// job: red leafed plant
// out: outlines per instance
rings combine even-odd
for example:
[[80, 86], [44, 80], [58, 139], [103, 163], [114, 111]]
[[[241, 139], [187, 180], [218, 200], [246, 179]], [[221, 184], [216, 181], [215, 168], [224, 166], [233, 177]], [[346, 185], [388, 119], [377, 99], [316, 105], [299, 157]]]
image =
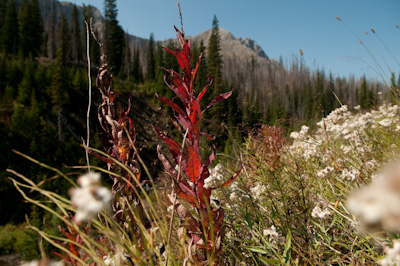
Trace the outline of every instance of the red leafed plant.
[[280, 153], [282, 148], [285, 141], [284, 134], [283, 130], [277, 126], [269, 126], [268, 124], [264, 124], [255, 134], [250, 134], [248, 139], [246, 142], [246, 151], [249, 156], [247, 156], [247, 163], [250, 169], [257, 170], [259, 165], [264, 163], [273, 171], [281, 166], [280, 157]]
[[[184, 38], [184, 34], [175, 27], [181, 48], [174, 51], [164, 48], [169, 53], [175, 56], [182, 70], [182, 74], [162, 68], [165, 72], [164, 79], [169, 88], [174, 92], [183, 104], [179, 105], [171, 100], [157, 94], [157, 98], [163, 103], [172, 108], [175, 119], [170, 119], [185, 139], [182, 147], [177, 141], [170, 137], [155, 126], [153, 126], [156, 133], [169, 147], [175, 165], [179, 166], [178, 170], [169, 162], [158, 147], [158, 155], [166, 170], [172, 178], [174, 192], [179, 198], [188, 202], [193, 206], [195, 212], [191, 212], [178, 201], [171, 198], [177, 213], [182, 220], [184, 225], [178, 232], [179, 237], [186, 240], [188, 259], [195, 265], [206, 263], [214, 264], [221, 249], [221, 244], [224, 234], [223, 220], [224, 212], [221, 206], [214, 208], [210, 206], [211, 191], [216, 188], [204, 188], [205, 179], [209, 177], [209, 168], [215, 157], [216, 148], [213, 144], [213, 153], [203, 162], [200, 152], [200, 137], [205, 136], [211, 140], [214, 140], [208, 134], [201, 132], [201, 119], [205, 110], [217, 103], [226, 99], [231, 95], [231, 91], [218, 96], [213, 100], [202, 110], [199, 103], [213, 81], [210, 75], [208, 82], [196, 98], [194, 87], [195, 77], [201, 58], [192, 69], [192, 54], [190, 41]], [[231, 183], [239, 174], [240, 170], [236, 174], [226, 181], [224, 185]], [[186, 236], [182, 232], [186, 232]]]
[[[67, 230], [58, 225], [59, 231], [69, 240], [59, 244], [68, 249], [70, 251], [64, 255], [54, 251], [54, 254], [62, 258], [66, 262], [67, 262], [71, 265], [78, 266], [82, 264], [70, 254], [74, 255], [83, 261], [87, 259], [88, 255], [81, 252], [80, 246], [85, 245], [84, 241], [78, 232], [70, 225], [66, 224]], [[80, 225], [76, 223], [73, 217], [69, 217], [65, 216], [64, 218], [70, 220], [71, 223], [75, 223], [80, 229], [86, 233], [88, 231], [90, 224], [88, 223], [85, 227], [81, 227]], [[96, 265], [95, 261], [88, 266], [94, 266]]]

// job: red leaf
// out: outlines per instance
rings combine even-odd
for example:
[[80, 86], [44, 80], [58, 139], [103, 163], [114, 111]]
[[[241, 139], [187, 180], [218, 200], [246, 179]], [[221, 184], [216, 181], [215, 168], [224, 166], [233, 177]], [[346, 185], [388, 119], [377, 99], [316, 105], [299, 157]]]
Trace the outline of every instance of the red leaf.
[[213, 150], [207, 161], [205, 162], [203, 167], [208, 168], [212, 163], [215, 158], [216, 152], [216, 147], [213, 143]]
[[226, 186], [232, 183], [239, 175], [242, 169], [242, 166], [237, 173], [236, 173], [223, 184], [223, 186]]
[[188, 153], [186, 169], [185, 168], [185, 173], [191, 182], [195, 183], [198, 181], [200, 173], [201, 163], [201, 159], [197, 153], [193, 150], [193, 147], [189, 146], [187, 146]]
[[187, 54], [190, 54], [190, 52], [186, 51], [185, 50], [189, 49], [188, 46], [189, 44], [187, 40], [186, 40], [184, 45], [184, 49], [183, 51], [176, 51], [176, 58], [179, 65], [184, 72], [185, 74], [185, 78], [190, 78], [191, 80], [191, 57], [187, 57]]
[[229, 91], [229, 92], [224, 93], [218, 96], [212, 100], [202, 112], [203, 112], [215, 104], [224, 100], [225, 100], [231, 96], [232, 92], [233, 91]]
[[175, 52], [165, 47], [163, 47], [164, 50], [168, 52], [172, 55], [175, 56]]
[[177, 159], [180, 154], [181, 148], [179, 144], [174, 140], [170, 138], [165, 134], [160, 131], [156, 126], [152, 125], [153, 129], [160, 138], [169, 146], [171, 154], [172, 154], [175, 160], [177, 160]]
[[188, 108], [189, 100], [190, 100], [189, 89], [184, 81], [180, 75], [176, 72], [172, 70], [168, 70], [164, 68], [161, 68], [165, 71], [170, 75], [164, 75], [164, 80], [165, 82], [168, 86], [179, 98], [182, 101], [186, 108]]
[[200, 93], [197, 98], [199, 102], [200, 102], [200, 101], [205, 93], [208, 89], [211, 84], [212, 84], [213, 80], [211, 75], [210, 74], [208, 82], [205, 85], [203, 89]]
[[157, 149], [158, 156], [160, 160], [164, 166], [164, 167], [170, 175], [176, 179], [178, 178], [178, 172], [173, 168], [169, 162], [161, 152], [161, 149], [159, 145], [158, 144]]
[[176, 192], [179, 197], [186, 200], [194, 206], [195, 206], [198, 204], [196, 198], [196, 196], [192, 190], [187, 187], [188, 183], [186, 186], [183, 181], [182, 183], [183, 179], [176, 187]]
[[184, 44], [184, 37], [183, 33], [180, 32], [179, 29], [178, 29], [174, 26], [175, 29], [177, 33], [177, 37], [179, 41], [182, 48], [183, 48]]
[[66, 261], [70, 261], [70, 259], [64, 256], [57, 252], [53, 252], [54, 254], [60, 257], [64, 260]]

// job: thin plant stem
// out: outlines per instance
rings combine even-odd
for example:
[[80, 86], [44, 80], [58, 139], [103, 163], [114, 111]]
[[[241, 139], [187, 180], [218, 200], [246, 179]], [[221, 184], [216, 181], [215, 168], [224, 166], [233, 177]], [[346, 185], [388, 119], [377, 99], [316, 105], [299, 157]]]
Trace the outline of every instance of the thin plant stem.
[[[88, 84], [89, 82], [88, 89], [88, 94], [89, 100], [88, 99], [87, 117], [86, 115], [87, 121], [87, 139], [86, 144], [89, 148], [90, 144], [90, 121], [89, 116], [90, 118], [91, 100], [91, 77], [90, 73], [91, 69], [90, 56], [89, 37], [90, 39], [89, 30], [89, 26], [87, 22], [85, 20], [87, 36], [87, 48], [86, 53], [87, 51], [88, 72]], [[90, 163], [89, 158], [88, 151], [89, 150], [85, 149], [86, 154], [86, 158], [88, 167], [88, 172], [90, 172]]]

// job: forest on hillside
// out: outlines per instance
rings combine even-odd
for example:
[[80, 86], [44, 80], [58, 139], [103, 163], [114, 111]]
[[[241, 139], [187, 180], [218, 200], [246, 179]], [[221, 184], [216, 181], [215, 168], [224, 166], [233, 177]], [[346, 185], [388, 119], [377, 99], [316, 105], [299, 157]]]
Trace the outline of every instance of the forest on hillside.
[[[50, 21], [43, 20], [38, 0], [0, 0], [0, 132], [3, 150], [0, 156], [0, 189], [1, 211], [0, 224], [23, 222], [25, 213], [30, 213], [34, 217], [39, 211], [24, 204], [3, 170], [7, 168], [18, 169], [37, 182], [51, 178], [44, 169], [20, 157], [12, 151], [19, 151], [54, 167], [67, 169], [71, 166], [85, 163], [85, 153], [81, 145], [81, 138], [86, 136], [86, 117], [88, 94], [86, 31], [84, 21], [88, 22], [92, 16], [91, 6], [83, 6], [83, 21], [79, 20], [78, 9], [75, 5], [70, 14], [63, 14], [56, 20], [55, 0], [52, 0]], [[259, 65], [254, 57], [240, 65], [233, 59], [226, 59], [221, 56], [219, 44], [218, 19], [214, 17], [209, 43], [202, 42], [198, 45], [193, 45], [193, 59], [202, 56], [195, 82], [195, 90], [200, 92], [211, 74], [214, 80], [203, 102], [207, 103], [220, 94], [232, 90], [232, 97], [210, 109], [204, 120], [204, 125], [208, 133], [218, 136], [216, 142], [219, 152], [229, 153], [234, 142], [241, 143], [254, 128], [259, 128], [264, 124], [280, 126], [290, 132], [325, 116], [343, 103], [352, 108], [359, 105], [362, 110], [368, 110], [393, 99], [386, 84], [364, 78], [358, 79], [354, 77], [335, 77], [320, 70], [310, 70], [301, 58], [285, 64], [282, 59], [266, 65]], [[161, 124], [163, 114], [155, 112], [160, 104], [156, 98], [155, 93], [171, 98], [173, 94], [164, 82], [165, 69], [173, 69], [179, 72], [179, 64], [171, 54], [163, 48], [163, 44], [150, 35], [147, 47], [134, 47], [118, 22], [118, 12], [115, 0], [105, 0], [105, 20], [103, 36], [104, 51], [114, 76], [114, 89], [124, 97], [120, 97], [125, 105], [131, 93], [133, 106], [132, 116], [138, 131], [138, 141], [143, 151], [148, 151], [147, 162], [151, 165], [156, 159], [156, 136], [146, 124], [149, 119]], [[94, 107], [91, 114], [92, 145], [101, 149], [96, 110], [101, 96], [93, 84], [92, 92]], [[91, 63], [92, 85], [95, 81], [97, 70], [100, 65], [100, 47], [94, 39], [90, 38], [89, 47]], [[58, 180], [57, 193], [66, 193], [65, 181]], [[390, 86], [400, 87], [400, 78], [393, 74]], [[168, 41], [166, 48], [173, 51], [177, 48], [177, 41]]]

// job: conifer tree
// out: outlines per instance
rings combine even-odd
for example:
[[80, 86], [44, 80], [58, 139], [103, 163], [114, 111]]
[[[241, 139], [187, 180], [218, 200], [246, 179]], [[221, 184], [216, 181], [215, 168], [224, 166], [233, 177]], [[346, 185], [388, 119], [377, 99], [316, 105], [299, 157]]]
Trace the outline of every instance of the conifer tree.
[[[0, 0], [0, 33], [2, 33], [2, 29], [4, 25], [5, 18], [7, 9], [7, 0]], [[0, 47], [3, 43], [3, 36], [4, 35], [0, 34]]]
[[139, 50], [138, 48], [134, 49], [134, 50], [132, 62], [132, 74], [134, 81], [134, 83], [138, 84], [142, 82], [143, 82], [142, 72], [140, 62]]
[[[157, 42], [157, 47], [155, 57], [155, 78], [157, 86], [158, 87], [160, 88], [164, 88], [164, 73], [160, 66], [164, 66], [164, 50], [162, 46], [161, 42]], [[161, 94], [164, 95], [164, 93]]]
[[125, 45], [124, 56], [123, 71], [124, 77], [127, 78], [128, 82], [130, 81], [131, 67], [131, 54], [129, 42], [129, 37], [128, 33], [125, 33]]
[[19, 30], [20, 48], [22, 53], [24, 57], [27, 57], [31, 52], [34, 57], [40, 54], [42, 42], [43, 30], [43, 24], [39, 5], [38, 0], [33, 0], [29, 2], [25, 0], [22, 3], [19, 14]]
[[50, 15], [48, 22], [48, 29], [47, 48], [47, 53], [49, 58], [53, 59], [55, 58], [56, 50], [56, 37], [57, 39], [56, 32], [56, 7], [55, 0], [52, 0], [51, 4], [51, 8]]
[[81, 33], [79, 18], [78, 10], [76, 5], [74, 5], [71, 12], [71, 55], [72, 61], [76, 64], [77, 64], [82, 60]]
[[[213, 84], [209, 88], [210, 92], [208, 97], [205, 102], [207, 102], [226, 91], [223, 87], [222, 72], [222, 57], [220, 53], [220, 47], [219, 26], [217, 17], [214, 14], [214, 18], [212, 24], [212, 30], [208, 45], [207, 56], [207, 66], [208, 74], [212, 76], [213, 80]], [[211, 126], [207, 126], [209, 131], [212, 135], [219, 135], [221, 130], [223, 130], [222, 125], [226, 118], [227, 112], [227, 103], [226, 101], [221, 104], [217, 105], [210, 109], [209, 113], [205, 115], [205, 119]], [[219, 138], [221, 141], [223, 139]]]
[[[176, 71], [178, 71], [179, 67], [179, 65], [175, 57], [169, 53], [166, 53], [165, 56], [164, 61], [165, 59], [165, 65], [164, 65], [166, 69], [172, 69]], [[176, 44], [171, 40], [169, 40], [167, 44], [167, 48], [172, 51], [174, 51], [176, 48]]]
[[148, 81], [153, 81], [155, 78], [155, 61], [154, 42], [154, 37], [152, 33], [151, 33], [148, 44], [147, 59], [147, 73], [146, 77]]
[[19, 25], [17, 13], [17, 8], [15, 0], [11, 0], [8, 4], [6, 14], [4, 19], [4, 23], [2, 29], [2, 41], [3, 49], [5, 53], [10, 53], [16, 55], [18, 51], [19, 43]]
[[124, 37], [124, 32], [119, 23], [117, 19], [118, 11], [116, 5], [116, 0], [105, 0], [105, 41], [104, 43], [105, 47], [105, 51], [108, 57], [108, 61], [112, 68], [114, 73], [118, 74], [123, 64], [124, 44], [125, 44]]
[[197, 73], [195, 83], [195, 88], [199, 91], [203, 88], [208, 79], [207, 60], [205, 49], [206, 51], [206, 49], [204, 45], [204, 41], [202, 39], [200, 42], [200, 45], [198, 49], [198, 54], [196, 55], [197, 59], [200, 55], [202, 56], [201, 59]]
[[213, 78], [213, 84], [211, 87], [212, 95], [211, 97], [218, 95], [222, 92], [222, 57], [220, 53], [220, 46], [219, 27], [219, 23], [217, 18], [214, 14], [212, 25], [212, 30], [208, 45], [207, 58], [207, 68], [208, 72]]
[[4, 23], [7, 7], [7, 0], [0, 0], [0, 29], [2, 28]]
[[35, 71], [34, 63], [31, 55], [25, 61], [25, 67], [22, 81], [19, 85], [18, 89], [18, 93], [17, 102], [24, 105], [29, 105], [30, 102], [33, 89], [36, 86], [34, 85], [35, 81], [34, 77]]
[[63, 108], [69, 97], [68, 92], [70, 86], [69, 81], [70, 83], [69, 73], [66, 68], [66, 64], [68, 56], [68, 47], [69, 43], [68, 28], [67, 22], [64, 15], [61, 18], [58, 34], [59, 44], [56, 55], [56, 63], [52, 78], [50, 95], [52, 99], [53, 107], [53, 114], [55, 114], [57, 118], [57, 133], [60, 143], [64, 143], [63, 124], [64, 119], [63, 112]]

